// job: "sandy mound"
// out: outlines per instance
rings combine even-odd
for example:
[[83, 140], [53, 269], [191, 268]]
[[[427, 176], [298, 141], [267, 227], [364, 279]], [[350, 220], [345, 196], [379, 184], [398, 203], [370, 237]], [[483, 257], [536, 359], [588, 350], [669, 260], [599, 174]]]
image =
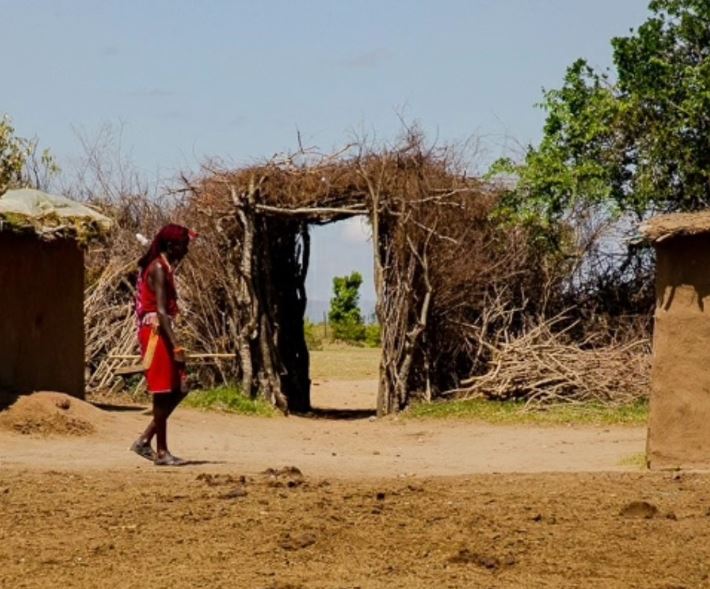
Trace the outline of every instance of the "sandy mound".
[[104, 417], [101, 410], [86, 402], [61, 393], [51, 392], [39, 392], [26, 396], [22, 396], [8, 409], [0, 413], [0, 427], [26, 435], [39, 435], [43, 436], [54, 435], [82, 436], [94, 433]]

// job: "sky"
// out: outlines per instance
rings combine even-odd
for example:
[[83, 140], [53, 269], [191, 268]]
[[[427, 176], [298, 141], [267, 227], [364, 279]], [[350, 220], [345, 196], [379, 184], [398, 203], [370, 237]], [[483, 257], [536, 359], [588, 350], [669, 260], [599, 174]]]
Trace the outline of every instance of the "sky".
[[[611, 66], [610, 40], [645, 21], [648, 0], [193, 0], [72, 0], [0, 0], [3, 50], [0, 54], [0, 112], [9, 115], [19, 136], [39, 138], [42, 146], [52, 149], [64, 171], [70, 172], [83, 151], [78, 137], [95, 138], [106, 124], [118, 130], [123, 153], [146, 178], [159, 178], [166, 186], [179, 171], [196, 171], [205, 159], [216, 157], [235, 167], [298, 148], [297, 132], [305, 145], [330, 151], [363, 134], [382, 142], [393, 142], [401, 130], [401, 119], [420, 124], [431, 141], [441, 143], [473, 141], [480, 146], [471, 167], [479, 171], [498, 156], [520, 154], [521, 146], [539, 141], [544, 115], [536, 106], [544, 89], [559, 87], [566, 67], [581, 56], [600, 69]], [[355, 220], [313, 230], [311, 267], [307, 284], [309, 299], [329, 299], [333, 275], [359, 270], [364, 276], [362, 300], [374, 300], [371, 247], [366, 224]]]

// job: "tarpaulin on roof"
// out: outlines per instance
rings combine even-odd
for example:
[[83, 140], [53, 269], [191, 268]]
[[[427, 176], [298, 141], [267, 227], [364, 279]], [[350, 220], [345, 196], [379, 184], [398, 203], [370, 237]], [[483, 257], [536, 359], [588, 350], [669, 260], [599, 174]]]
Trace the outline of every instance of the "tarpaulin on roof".
[[110, 219], [86, 205], [71, 200], [65, 197], [33, 189], [19, 189], [8, 191], [0, 196], [0, 231], [25, 232], [32, 232], [43, 239], [68, 238], [83, 242], [96, 238], [110, 230], [112, 223]]

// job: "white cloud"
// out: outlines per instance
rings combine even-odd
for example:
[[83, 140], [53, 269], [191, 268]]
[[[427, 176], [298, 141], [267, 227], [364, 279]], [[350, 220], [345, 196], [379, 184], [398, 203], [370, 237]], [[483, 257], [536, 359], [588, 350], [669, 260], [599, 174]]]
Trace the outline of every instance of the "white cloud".
[[371, 240], [371, 227], [365, 217], [357, 216], [349, 219], [342, 223], [342, 236], [344, 241], [352, 243], [365, 243]]

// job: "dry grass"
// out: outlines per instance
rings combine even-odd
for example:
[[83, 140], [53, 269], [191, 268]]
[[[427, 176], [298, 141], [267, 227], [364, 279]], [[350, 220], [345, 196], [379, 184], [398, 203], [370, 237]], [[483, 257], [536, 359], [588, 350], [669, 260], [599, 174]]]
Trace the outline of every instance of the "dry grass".
[[324, 379], [333, 380], [360, 380], [377, 379], [381, 352], [379, 348], [360, 347], [337, 343], [323, 342], [323, 349], [310, 352], [310, 363], [311, 379], [316, 380]]

